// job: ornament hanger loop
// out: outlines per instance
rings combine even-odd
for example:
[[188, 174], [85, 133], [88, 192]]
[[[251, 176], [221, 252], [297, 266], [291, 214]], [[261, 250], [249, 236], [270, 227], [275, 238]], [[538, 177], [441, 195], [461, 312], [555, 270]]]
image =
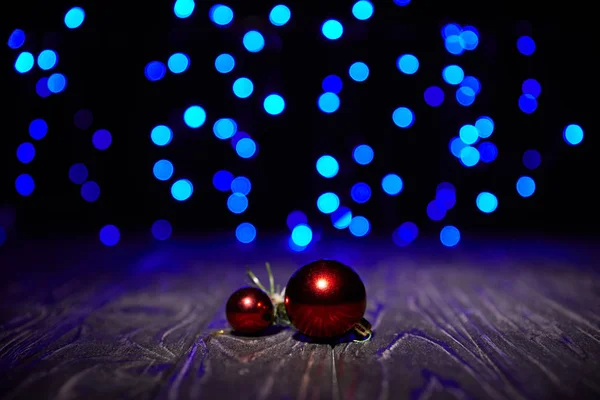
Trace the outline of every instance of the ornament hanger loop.
[[354, 325], [353, 330], [362, 337], [359, 339], [353, 340], [353, 342], [360, 343], [369, 341], [372, 337], [372, 327], [371, 323], [364, 318], [362, 318], [359, 322]]

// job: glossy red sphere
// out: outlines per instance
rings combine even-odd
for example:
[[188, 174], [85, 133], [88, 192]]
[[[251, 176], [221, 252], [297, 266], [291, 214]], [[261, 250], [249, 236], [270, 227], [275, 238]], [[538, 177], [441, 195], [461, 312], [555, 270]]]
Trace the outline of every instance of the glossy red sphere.
[[238, 290], [231, 295], [226, 305], [226, 317], [235, 332], [246, 334], [254, 334], [263, 330], [272, 324], [274, 319], [274, 309], [270, 298], [265, 292], [257, 288], [251, 287], [246, 287]]
[[284, 303], [289, 319], [297, 329], [305, 335], [317, 338], [331, 338], [346, 333], [362, 318], [366, 309], [366, 292], [365, 287], [358, 274], [349, 267], [339, 262], [331, 260], [319, 260], [306, 265], [295, 272], [290, 279], [286, 287]]

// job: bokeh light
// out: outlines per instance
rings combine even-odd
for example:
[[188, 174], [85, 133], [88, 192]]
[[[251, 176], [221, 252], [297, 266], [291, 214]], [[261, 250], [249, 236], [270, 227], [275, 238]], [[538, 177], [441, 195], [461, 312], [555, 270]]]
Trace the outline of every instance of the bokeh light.
[[292, 240], [296, 245], [301, 247], [308, 246], [311, 242], [313, 238], [313, 234], [312, 230], [308, 225], [304, 224], [300, 224], [295, 226], [292, 230], [291, 237]]
[[437, 186], [436, 191], [435, 199], [437, 206], [447, 211], [451, 209], [455, 206], [457, 200], [456, 195], [456, 189], [451, 183], [447, 182], [442, 182]]
[[29, 133], [32, 138], [36, 140], [40, 140], [42, 139], [47, 135], [48, 131], [48, 125], [45, 120], [41, 119], [35, 119], [30, 123], [29, 128]]
[[536, 189], [536, 185], [534, 179], [528, 176], [521, 176], [517, 181], [516, 188], [519, 195], [525, 198], [529, 197], [533, 195]]
[[73, 7], [65, 14], [64, 19], [64, 23], [67, 28], [71, 29], [75, 29], [80, 27], [83, 23], [85, 19], [85, 11], [80, 7]]
[[47, 85], [50, 92], [55, 94], [60, 93], [64, 91], [67, 85], [67, 79], [63, 74], [59, 73], [54, 73], [48, 78]]
[[394, 0], [394, 3], [399, 6], [406, 6], [410, 4], [411, 2], [411, 0]]
[[237, 239], [240, 243], [247, 244], [252, 243], [256, 239], [257, 231], [254, 225], [248, 222], [244, 222], [237, 226], [235, 233]]
[[480, 154], [477, 148], [468, 145], [460, 151], [460, 157], [459, 155], [460, 160], [464, 166], [469, 167], [473, 167], [479, 163], [480, 159]]
[[336, 176], [339, 171], [339, 164], [337, 160], [333, 157], [329, 155], [324, 155], [319, 158], [316, 163], [316, 168], [318, 173], [325, 178], [332, 178]]
[[334, 112], [338, 110], [340, 106], [340, 100], [338, 96], [334, 93], [330, 92], [326, 92], [319, 97], [318, 102], [318, 106], [321, 111], [329, 114]]
[[324, 79], [322, 83], [322, 89], [326, 92], [331, 92], [337, 94], [341, 91], [343, 87], [343, 83], [341, 78], [339, 76], [335, 75], [330, 75], [325, 78]]
[[409, 128], [414, 124], [415, 118], [413, 111], [406, 107], [399, 107], [393, 112], [392, 117], [393, 121], [398, 127], [403, 128]]
[[460, 152], [467, 146], [459, 137], [455, 137], [451, 139], [449, 143], [449, 147], [451, 152], [455, 157], [460, 158]]
[[467, 87], [473, 90], [475, 96], [479, 94], [481, 90], [481, 85], [480, 81], [476, 78], [472, 76], [466, 76], [461, 83], [461, 87]]
[[169, 160], [163, 159], [156, 162], [153, 167], [153, 173], [156, 178], [161, 181], [167, 181], [173, 176], [174, 172], [174, 166]]
[[403, 247], [408, 245], [416, 239], [418, 235], [418, 228], [416, 224], [412, 222], [406, 222], [402, 224], [393, 232], [392, 237], [394, 243], [398, 246]]
[[450, 65], [445, 67], [442, 71], [442, 76], [445, 82], [451, 85], [459, 85], [463, 81], [464, 77], [464, 72], [462, 68], [457, 65]]
[[183, 119], [186, 125], [191, 128], [196, 129], [200, 127], [205, 123], [207, 115], [204, 109], [201, 106], [195, 105], [188, 107], [184, 113]]
[[178, 201], [184, 201], [189, 199], [193, 193], [193, 184], [189, 180], [185, 179], [180, 179], [173, 183], [171, 187], [171, 193], [173, 198]]
[[216, 121], [213, 126], [213, 132], [216, 137], [222, 140], [229, 139], [234, 136], [237, 131], [237, 123], [233, 119], [229, 118], [221, 118]]
[[335, 193], [331, 192], [327, 192], [320, 195], [317, 200], [317, 207], [319, 211], [325, 214], [330, 214], [337, 210], [340, 205], [340, 199]]
[[344, 229], [348, 228], [353, 218], [351, 210], [347, 207], [341, 205], [336, 211], [331, 214], [331, 221], [333, 226], [337, 229]]
[[42, 98], [46, 98], [52, 94], [48, 89], [48, 78], [46, 77], [42, 77], [37, 81], [35, 89], [38, 96]]
[[481, 192], [476, 199], [476, 204], [478, 209], [484, 213], [492, 213], [497, 209], [498, 205], [498, 201], [497, 197], [493, 194], [489, 192]]
[[235, 65], [235, 60], [232, 55], [227, 53], [223, 53], [218, 56], [215, 60], [215, 69], [220, 73], [225, 74], [230, 72], [234, 69]]
[[221, 4], [216, 4], [210, 8], [209, 13], [209, 17], [212, 22], [219, 26], [226, 26], [230, 24], [233, 20], [234, 16], [233, 10], [229, 7]]
[[369, 74], [369, 69], [367, 65], [365, 63], [361, 62], [355, 62], [350, 66], [349, 70], [349, 74], [352, 79], [357, 82], [362, 82], [364, 81], [368, 78]]
[[280, 27], [288, 23], [291, 17], [291, 10], [286, 6], [281, 4], [273, 7], [269, 15], [269, 19], [272, 25]]
[[266, 112], [271, 115], [279, 115], [284, 111], [285, 107], [285, 103], [284, 98], [277, 94], [270, 94], [264, 99], [263, 106]]
[[352, 219], [348, 227], [349, 230], [352, 235], [357, 237], [361, 237], [365, 236], [369, 233], [371, 229], [371, 225], [367, 218], [360, 216], [356, 216], [352, 218]]
[[158, 146], [165, 146], [172, 142], [173, 137], [173, 133], [171, 129], [164, 125], [157, 125], [152, 129], [151, 134], [151, 139], [154, 144]]
[[236, 153], [242, 158], [246, 159], [251, 158], [255, 155], [257, 151], [257, 147], [256, 143], [253, 139], [249, 138], [241, 138], [237, 143], [235, 147]]
[[52, 50], [47, 49], [40, 52], [37, 59], [37, 63], [40, 69], [45, 70], [49, 70], [56, 66], [58, 61], [58, 56], [56, 52]]
[[175, 74], [179, 74], [185, 72], [189, 68], [190, 64], [190, 57], [183, 53], [173, 53], [169, 58], [167, 64], [170, 71]]
[[[230, 172], [225, 170], [221, 170], [214, 173], [212, 181], [213, 185], [218, 191], [225, 192], [232, 190], [232, 182], [235, 176]], [[246, 192], [242, 194], [247, 194]]]
[[23, 74], [29, 72], [33, 67], [35, 62], [33, 54], [29, 52], [21, 52], [18, 56], [15, 62], [14, 67], [17, 72]]
[[21, 47], [22, 47], [25, 42], [26, 38], [26, 35], [24, 31], [20, 29], [15, 29], [11, 34], [9, 37], [8, 42], [8, 47], [12, 49], [17, 49]]
[[166, 74], [167, 69], [164, 63], [157, 61], [150, 61], [145, 67], [144, 72], [145, 76], [148, 80], [153, 82], [161, 80]]
[[35, 182], [32, 176], [25, 173], [18, 176], [15, 182], [15, 187], [18, 194], [25, 197], [30, 196], [33, 192], [35, 188]]
[[525, 80], [522, 85], [522, 90], [523, 94], [528, 94], [536, 98], [541, 94], [541, 84], [536, 80], [532, 78]]
[[523, 94], [519, 97], [518, 104], [521, 111], [527, 114], [531, 114], [532, 113], [537, 109], [538, 105], [538, 103], [535, 97], [530, 94]]
[[373, 4], [367, 0], [359, 0], [353, 5], [352, 9], [352, 13], [355, 18], [362, 21], [366, 20], [372, 17], [374, 10]]
[[156, 240], [163, 241], [167, 240], [171, 237], [173, 230], [172, 226], [169, 221], [165, 220], [157, 220], [152, 224], [151, 231], [152, 235]]
[[250, 192], [252, 188], [251, 181], [247, 178], [243, 176], [238, 176], [231, 181], [230, 188], [233, 193], [240, 193], [244, 195], [248, 195]]
[[308, 223], [308, 219], [305, 213], [299, 210], [295, 210], [291, 212], [290, 212], [286, 219], [286, 224], [289, 229], [292, 230], [298, 225], [302, 224], [306, 224]]
[[362, 144], [355, 147], [353, 151], [353, 157], [356, 163], [363, 165], [367, 165], [371, 163], [374, 158], [374, 151], [368, 144]]
[[102, 227], [99, 233], [99, 236], [101, 243], [109, 247], [117, 245], [120, 240], [121, 235], [119, 229], [114, 225], [107, 225]]
[[92, 181], [88, 181], [83, 183], [80, 189], [80, 193], [83, 199], [88, 202], [95, 202], [99, 198], [100, 194], [100, 187], [96, 182]]
[[174, 13], [177, 18], [183, 19], [187, 18], [191, 16], [195, 8], [195, 4], [194, 0], [176, 0], [173, 9]]
[[469, 106], [473, 104], [475, 100], [476, 96], [475, 95], [475, 91], [471, 88], [466, 86], [462, 86], [457, 89], [456, 94], [455, 96], [458, 103], [463, 106]]
[[444, 101], [445, 96], [443, 91], [440, 87], [436, 86], [431, 86], [426, 89], [424, 93], [424, 97], [425, 101], [429, 106], [433, 107], [437, 107], [441, 105]]
[[474, 125], [466, 124], [461, 127], [459, 131], [459, 136], [462, 141], [467, 145], [471, 145], [477, 142], [479, 138], [479, 133], [477, 129]]
[[68, 174], [69, 178], [73, 183], [81, 185], [87, 180], [88, 176], [88, 170], [86, 166], [82, 163], [75, 163], [69, 168], [69, 172]]
[[432, 200], [434, 201], [429, 202], [426, 208], [426, 212], [428, 217], [433, 221], [439, 221], [443, 219], [446, 215], [446, 209], [436, 200]]
[[394, 174], [387, 174], [382, 180], [381, 185], [384, 192], [389, 195], [394, 196], [399, 194], [403, 189], [403, 181], [398, 175]]
[[564, 128], [563, 133], [563, 138], [567, 144], [572, 145], [576, 145], [580, 144], [583, 140], [584, 136], [584, 131], [579, 125], [575, 124], [570, 124]]
[[28, 142], [24, 142], [18, 146], [17, 151], [17, 158], [21, 163], [26, 164], [32, 162], [34, 158], [36, 153], [35, 148], [33, 144]]
[[112, 142], [112, 136], [110, 132], [104, 129], [100, 129], [93, 134], [92, 141], [95, 148], [102, 151], [108, 149]]
[[243, 44], [247, 51], [252, 53], [256, 53], [262, 50], [265, 46], [265, 40], [262, 34], [255, 30], [251, 30], [246, 33], [243, 38]]
[[365, 203], [371, 198], [372, 192], [370, 186], [366, 183], [360, 182], [353, 185], [350, 192], [352, 198], [356, 203], [361, 204]]
[[419, 68], [419, 63], [418, 58], [411, 54], [406, 54], [401, 56], [397, 60], [397, 68], [403, 73], [409, 75], [415, 74]]
[[480, 154], [480, 161], [487, 163], [493, 162], [497, 158], [498, 154], [498, 150], [497, 146], [493, 143], [489, 142], [481, 142], [478, 147], [478, 150]]
[[492, 134], [494, 131], [495, 126], [494, 122], [490, 117], [484, 116], [479, 118], [478, 118], [475, 124], [475, 126], [477, 129], [480, 137], [483, 138], [489, 138]]
[[342, 25], [338, 20], [331, 19], [324, 22], [321, 28], [322, 33], [327, 39], [332, 40], [336, 40], [340, 38], [343, 34], [344, 29]]
[[536, 46], [535, 42], [531, 37], [527, 36], [522, 36], [518, 38], [517, 43], [517, 48], [519, 52], [523, 55], [528, 56], [532, 55], [535, 51], [536, 50]]
[[245, 195], [236, 192], [231, 194], [228, 198], [227, 202], [227, 206], [230, 211], [235, 214], [239, 214], [244, 212], [248, 207], [249, 201], [248, 203], [248, 199]]
[[443, 245], [447, 247], [452, 247], [456, 246], [460, 242], [461, 236], [460, 231], [454, 226], [449, 225], [442, 228], [440, 235], [440, 240]]
[[524, 166], [530, 170], [534, 170], [534, 169], [538, 168], [541, 163], [541, 157], [540, 153], [536, 150], [535, 149], [531, 149], [524, 152], [522, 159]]
[[92, 125], [93, 121], [93, 115], [90, 110], [82, 109], [78, 111], [77, 111], [74, 116], [74, 123], [77, 128], [82, 130], [86, 130], [87, 129]]

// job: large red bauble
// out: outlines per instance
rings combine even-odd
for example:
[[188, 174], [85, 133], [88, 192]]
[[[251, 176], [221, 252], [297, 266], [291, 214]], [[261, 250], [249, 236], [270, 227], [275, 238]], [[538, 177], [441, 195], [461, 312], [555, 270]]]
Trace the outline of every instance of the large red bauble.
[[238, 290], [231, 295], [226, 305], [226, 317], [235, 332], [246, 334], [254, 334], [263, 330], [272, 324], [274, 319], [274, 308], [270, 298], [265, 292], [257, 288], [251, 287], [246, 287]]
[[288, 317], [295, 327], [305, 335], [318, 338], [329, 338], [344, 334], [353, 328], [362, 318], [366, 309], [366, 292], [365, 287], [358, 274], [349, 267], [337, 261], [329, 260], [319, 260], [306, 265], [295, 272], [290, 279], [286, 287], [284, 303]]

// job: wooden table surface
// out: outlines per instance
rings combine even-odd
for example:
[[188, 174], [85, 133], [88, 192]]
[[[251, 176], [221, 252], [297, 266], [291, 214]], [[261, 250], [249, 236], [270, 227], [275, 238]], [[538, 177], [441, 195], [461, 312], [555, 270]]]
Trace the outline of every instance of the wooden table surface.
[[[0, 313], [0, 399], [155, 399], [160, 400], [189, 399], [501, 399], [600, 398], [600, 281], [594, 251], [567, 244], [485, 244], [450, 250], [434, 243], [404, 250], [376, 244], [331, 243], [300, 254], [287, 253], [279, 241], [245, 250], [227, 241], [206, 242], [187, 240], [151, 247], [137, 243], [123, 243], [111, 249], [83, 241], [50, 244], [32, 243], [0, 255], [4, 277]], [[334, 258], [353, 266], [363, 278], [368, 292], [367, 318], [374, 324], [375, 335], [369, 343], [314, 343], [295, 334], [294, 329], [273, 330], [264, 336], [253, 338], [211, 333], [228, 328], [223, 309], [229, 295], [246, 282], [244, 271], [247, 264], [264, 277], [263, 261], [271, 261], [278, 283], [284, 284], [294, 269], [315, 258]]]

